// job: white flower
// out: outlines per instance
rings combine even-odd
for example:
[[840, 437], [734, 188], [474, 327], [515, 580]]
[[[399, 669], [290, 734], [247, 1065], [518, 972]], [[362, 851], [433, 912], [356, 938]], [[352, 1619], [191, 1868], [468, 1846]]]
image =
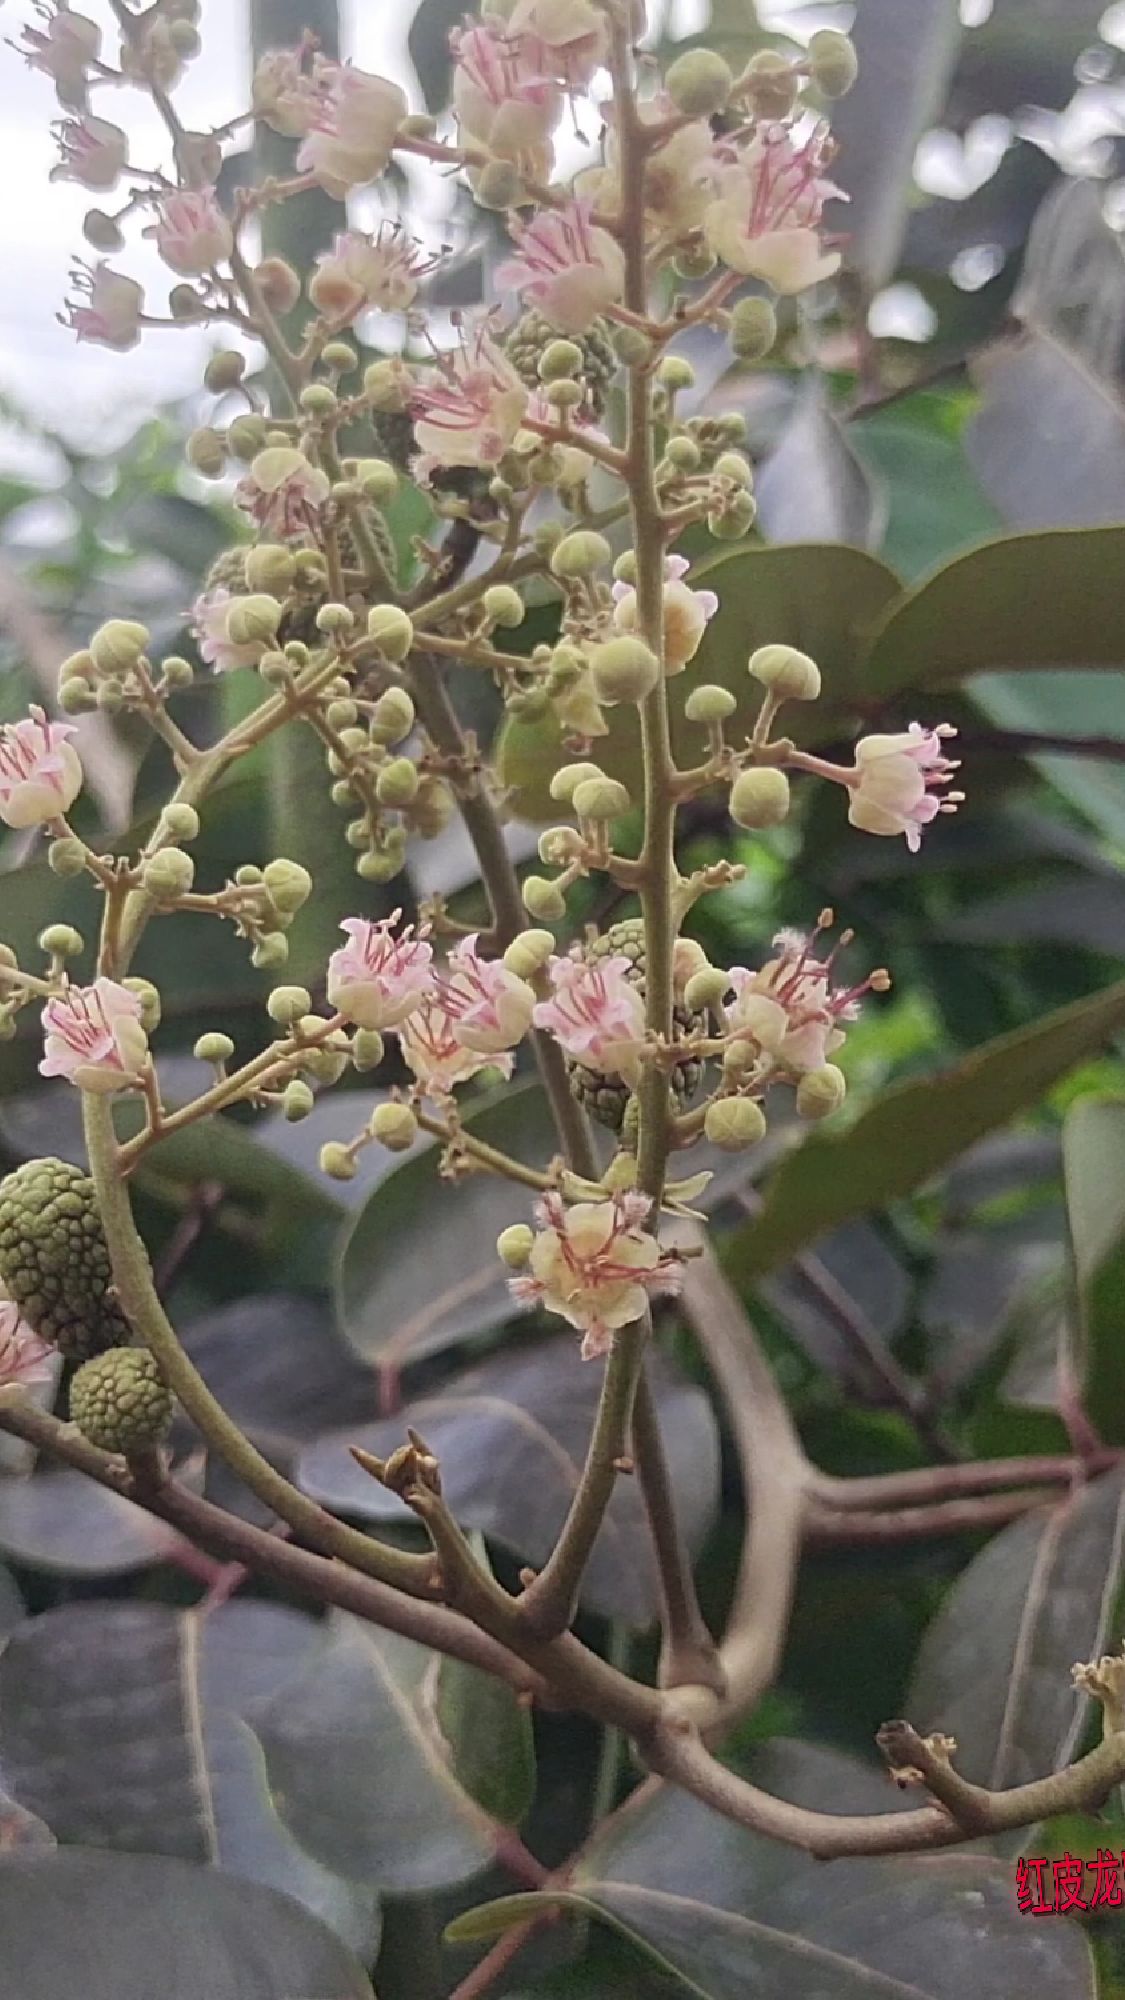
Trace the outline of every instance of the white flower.
[[478, 954], [476, 933], [460, 942], [449, 955], [448, 971], [436, 980], [439, 997], [462, 1045], [475, 1053], [491, 1056], [513, 1048], [522, 1038], [531, 1024], [536, 994], [527, 982], [507, 969], [501, 960], [485, 960]]
[[348, 943], [338, 948], [328, 960], [326, 992], [330, 1005], [358, 1027], [382, 1031], [400, 1028], [407, 1017], [421, 1005], [424, 994], [432, 988], [432, 950], [424, 931], [416, 935], [411, 924], [395, 934], [402, 912], [397, 910], [388, 918], [375, 921], [357, 918], [345, 920], [340, 927], [348, 936]]
[[51, 821], [69, 810], [83, 783], [82, 765], [69, 740], [76, 732], [73, 724], [48, 721], [42, 708], [32, 707], [29, 718], [0, 728], [0, 819], [11, 828], [23, 829]]
[[657, 1240], [643, 1228], [652, 1206], [647, 1197], [633, 1193], [567, 1208], [559, 1194], [547, 1194], [536, 1210], [538, 1232], [529, 1254], [527, 1271], [509, 1282], [511, 1291], [521, 1302], [540, 1304], [583, 1331], [582, 1356], [585, 1360], [608, 1352], [614, 1331], [641, 1318], [652, 1292], [678, 1290], [681, 1274], [677, 1259], [661, 1253]]
[[158, 221], [143, 233], [152, 238], [162, 259], [174, 272], [183, 277], [200, 276], [231, 255], [234, 241], [232, 226], [218, 203], [215, 188], [210, 188], [176, 191], [162, 197], [158, 203]]
[[919, 850], [922, 830], [940, 812], [954, 812], [964, 795], [956, 791], [937, 796], [938, 789], [947, 785], [959, 765], [945, 756], [941, 742], [957, 734], [955, 728], [944, 724], [928, 731], [913, 722], [906, 732], [869, 736], [857, 742], [848, 815], [850, 822], [862, 830], [885, 836], [904, 835], [911, 853]]
[[424, 255], [397, 223], [383, 222], [374, 236], [355, 230], [338, 233], [331, 250], [321, 254], [308, 288], [314, 305], [339, 319], [373, 307], [388, 312], [406, 312], [413, 303], [421, 280], [435, 268], [439, 260]]
[[515, 436], [528, 405], [528, 392], [511, 363], [491, 338], [486, 322], [480, 320], [452, 353], [440, 358], [434, 378], [413, 387], [410, 400], [422, 466], [487, 466], [496, 464]]
[[62, 995], [46, 1001], [41, 1017], [45, 1033], [45, 1052], [38, 1069], [46, 1077], [64, 1077], [79, 1088], [100, 1095], [135, 1087], [148, 1061], [148, 1039], [141, 1023], [142, 1005], [138, 995], [114, 981], [101, 976], [90, 987], [69, 986]]
[[515, 1060], [510, 1053], [480, 1053], [470, 1049], [460, 1037], [459, 1025], [438, 995], [429, 993], [423, 996], [421, 1003], [400, 1025], [398, 1032], [401, 1054], [425, 1093], [438, 1098], [449, 1096], [455, 1087], [486, 1068], [497, 1068], [506, 1078], [512, 1075]]
[[714, 170], [715, 195], [705, 208], [702, 219], [705, 237], [713, 253], [734, 271], [761, 279], [781, 295], [795, 294], [834, 274], [840, 263], [839, 253], [825, 251], [818, 230], [825, 201], [844, 196], [825, 176], [826, 139], [819, 131], [801, 147], [795, 147], [785, 127], [776, 124], [761, 131], [741, 155]]
[[[718, 610], [720, 600], [712, 590], [692, 590], [683, 580], [691, 567], [686, 558], [673, 555], [665, 558], [665, 580], [663, 596], [663, 651], [665, 676], [672, 676], [682, 671], [698, 650], [708, 622]], [[635, 632], [638, 625], [638, 602], [635, 588], [623, 583], [614, 585], [614, 623], [620, 631]]]
[[530, 223], [512, 222], [511, 228], [519, 253], [499, 266], [494, 277], [501, 288], [515, 291], [543, 314], [561, 333], [580, 334], [623, 295], [625, 276], [624, 254], [610, 233], [592, 223], [593, 203], [579, 198], [558, 209], [543, 209]]
[[454, 111], [462, 134], [500, 158], [509, 159], [530, 171], [550, 172], [550, 137], [560, 113], [560, 96], [545, 61], [545, 50], [531, 38], [511, 36], [497, 25], [484, 23], [453, 31], [450, 40], [455, 59], [452, 90]]
[[67, 316], [62, 321], [81, 339], [125, 351], [139, 342], [144, 295], [141, 286], [125, 275], [115, 272], [103, 261], [91, 270], [85, 266], [77, 266], [72, 274], [72, 282], [81, 297], [66, 302]]
[[400, 125], [410, 109], [404, 93], [397, 84], [353, 67], [320, 59], [314, 66], [314, 81], [318, 92], [315, 113], [296, 156], [297, 171], [311, 173], [327, 193], [343, 200], [351, 189], [365, 185], [386, 170]]
[[60, 162], [51, 169], [50, 180], [71, 179], [92, 190], [104, 191], [115, 185], [128, 158], [128, 137], [120, 127], [106, 120], [86, 114], [78, 118], [59, 121], [53, 129], [60, 148]]

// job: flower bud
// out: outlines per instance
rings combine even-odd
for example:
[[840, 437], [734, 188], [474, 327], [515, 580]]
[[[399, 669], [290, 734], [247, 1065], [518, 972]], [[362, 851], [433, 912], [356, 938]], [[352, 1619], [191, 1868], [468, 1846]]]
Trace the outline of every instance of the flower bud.
[[408, 1150], [414, 1143], [418, 1135], [418, 1123], [409, 1106], [401, 1102], [391, 1101], [378, 1106], [372, 1115], [369, 1127], [373, 1138], [389, 1150], [396, 1152]]
[[748, 672], [780, 700], [815, 700], [821, 692], [821, 676], [815, 662], [807, 655], [788, 645], [774, 644], [759, 648], [749, 657]]
[[300, 407], [304, 412], [317, 417], [327, 417], [335, 413], [339, 407], [339, 400], [334, 390], [326, 383], [314, 382], [305, 386], [300, 392], [299, 401]]
[[591, 762], [576, 762], [560, 767], [551, 778], [549, 788], [551, 798], [561, 803], [570, 803], [576, 787], [585, 781], [603, 778], [604, 774], [599, 766]]
[[606, 538], [594, 530], [577, 530], [564, 536], [555, 549], [550, 559], [551, 572], [557, 577], [565, 579], [584, 578], [609, 565], [612, 552]]
[[514, 1270], [522, 1269], [528, 1263], [535, 1241], [535, 1232], [527, 1223], [509, 1225], [502, 1231], [496, 1241], [497, 1254], [507, 1267]]
[[62, 684], [58, 694], [58, 705], [63, 715], [70, 716], [88, 712], [97, 706], [97, 697], [94, 690], [85, 681], [75, 678]]
[[771, 49], [761, 49], [752, 57], [739, 81], [739, 95], [746, 97], [758, 118], [770, 120], [785, 120], [792, 110], [798, 93], [799, 81], [793, 66], [786, 57]]
[[393, 465], [387, 459], [369, 458], [357, 462], [355, 476], [367, 498], [379, 507], [387, 506], [395, 499], [399, 487], [399, 477]]
[[251, 462], [265, 446], [267, 427], [263, 419], [257, 413], [247, 413], [235, 418], [227, 428], [227, 446], [229, 451], [242, 462]]
[[678, 110], [692, 117], [707, 117], [723, 109], [728, 100], [733, 82], [732, 70], [720, 54], [703, 47], [697, 47], [676, 58], [665, 73], [665, 89]]
[[630, 549], [623, 552], [616, 559], [613, 566], [613, 574], [615, 581], [622, 582], [630, 586], [635, 586], [637, 581], [637, 566], [635, 550]]
[[659, 365], [657, 372], [657, 379], [668, 392], [675, 393], [688, 390], [695, 385], [696, 377], [694, 367], [684, 356], [672, 353], [665, 356]]
[[178, 848], [170, 847], [160, 851], [144, 863], [141, 870], [141, 884], [147, 894], [162, 902], [171, 902], [190, 891], [194, 879], [195, 865], [191, 857]]
[[329, 636], [344, 636], [350, 632], [356, 623], [355, 615], [347, 605], [335, 602], [329, 602], [320, 606], [317, 612], [315, 621], [317, 629]]
[[704, 1135], [707, 1141], [721, 1150], [734, 1153], [742, 1151], [760, 1142], [767, 1130], [767, 1121], [759, 1103], [755, 1099], [731, 1096], [716, 1098], [706, 1109], [704, 1120]]
[[122, 230], [114, 217], [103, 210], [93, 208], [86, 212], [83, 220], [82, 229], [85, 239], [94, 248], [103, 253], [111, 253], [122, 248], [125, 240]]
[[245, 358], [238, 350], [222, 350], [209, 357], [204, 373], [204, 385], [211, 393], [220, 394], [239, 386], [245, 372]]
[[162, 1003], [160, 993], [153, 983], [143, 977], [129, 976], [122, 983], [126, 989], [134, 994], [141, 1003], [141, 1025], [146, 1034], [154, 1033], [160, 1024], [162, 1013]]
[[543, 923], [556, 922], [566, 915], [565, 895], [555, 882], [532, 874], [522, 884], [522, 900], [530, 915]]
[[566, 339], [550, 340], [539, 357], [537, 369], [540, 380], [546, 383], [578, 377], [582, 369], [584, 358], [582, 349], [573, 341]]
[[209, 1031], [200, 1036], [194, 1045], [193, 1054], [197, 1060], [214, 1065], [224, 1065], [234, 1054], [235, 1044], [229, 1035], [218, 1031]]
[[502, 159], [489, 160], [480, 170], [473, 181], [473, 196], [479, 206], [486, 209], [505, 211], [518, 206], [524, 193], [522, 180], [517, 168], [509, 161]]
[[355, 864], [356, 873], [365, 881], [382, 884], [389, 882], [400, 872], [404, 864], [404, 855], [399, 851], [385, 846], [381, 849], [370, 849], [359, 854]]
[[357, 365], [358, 357], [355, 351], [347, 341], [335, 340], [328, 343], [322, 351], [321, 359], [324, 366], [339, 373], [351, 372]]
[[545, 829], [538, 838], [537, 851], [541, 860], [550, 867], [562, 869], [581, 856], [584, 849], [584, 842], [580, 833], [572, 827], [563, 826]]
[[376, 796], [380, 804], [392, 809], [405, 807], [412, 802], [417, 793], [419, 784], [419, 774], [413, 761], [407, 757], [397, 757], [384, 766], [377, 776], [375, 787]]
[[257, 670], [261, 678], [271, 685], [280, 685], [292, 680], [292, 664], [286, 654], [273, 648], [263, 652], [257, 664]]
[[730, 816], [737, 824], [748, 829], [757, 830], [778, 825], [787, 817], [790, 805], [790, 789], [785, 773], [776, 767], [749, 768], [739, 773], [732, 786], [729, 801]]
[[270, 971], [278, 969], [287, 962], [289, 954], [288, 940], [281, 931], [264, 933], [251, 951], [251, 962], [255, 969]]
[[810, 1119], [820, 1119], [838, 1110], [844, 1101], [847, 1087], [844, 1073], [835, 1064], [827, 1063], [818, 1068], [807, 1072], [801, 1078], [796, 1091], [796, 1108], [799, 1116]]
[[854, 45], [846, 34], [832, 29], [820, 29], [812, 35], [807, 46], [807, 58], [812, 80], [823, 96], [832, 99], [842, 97], [854, 86], [858, 73], [858, 62]]
[[715, 539], [732, 541], [741, 539], [753, 525], [757, 512], [756, 502], [751, 494], [739, 490], [720, 512], [709, 514], [707, 518], [708, 530]]
[[717, 476], [729, 480], [746, 490], [750, 489], [753, 483], [753, 468], [744, 454], [736, 451], [724, 451], [716, 461], [713, 470]]
[[188, 438], [185, 453], [187, 461], [195, 471], [208, 478], [218, 478], [222, 476], [226, 466], [226, 449], [220, 433], [212, 427], [202, 427], [193, 431]]
[[293, 915], [302, 908], [312, 891], [313, 881], [309, 871], [301, 865], [280, 856], [269, 862], [262, 871], [262, 880], [277, 910], [284, 915]]
[[551, 932], [541, 929], [528, 929], [519, 933], [504, 952], [502, 961], [506, 969], [524, 980], [531, 980], [556, 951], [556, 942]]
[[[124, 690], [121, 680], [113, 676], [108, 676], [102, 680], [96, 691], [95, 700], [95, 707], [108, 714], [116, 714], [124, 707]], [[71, 684], [77, 688], [78, 684]]]
[[181, 281], [172, 287], [169, 294], [169, 309], [171, 317], [178, 322], [189, 324], [203, 319], [207, 313], [207, 304], [192, 284]]
[[357, 1169], [355, 1160], [348, 1146], [338, 1142], [328, 1142], [320, 1148], [319, 1163], [321, 1171], [327, 1176], [341, 1182], [351, 1181], [356, 1177]]
[[290, 1081], [282, 1096], [282, 1111], [287, 1122], [299, 1122], [311, 1113], [315, 1105], [315, 1095], [306, 1081], [296, 1077]]
[[375, 702], [371, 717], [371, 733], [376, 739], [392, 744], [402, 741], [412, 732], [415, 720], [414, 704], [410, 696], [404, 689], [392, 688], [385, 691]]
[[190, 804], [173, 801], [166, 806], [162, 814], [162, 824], [170, 838], [177, 842], [192, 840], [198, 837], [200, 830], [200, 821], [199, 814]]
[[180, 656], [168, 655], [161, 662], [161, 677], [168, 691], [178, 691], [191, 685], [195, 676], [195, 671], [191, 663]]
[[686, 434], [679, 434], [670, 438], [665, 447], [664, 462], [676, 472], [687, 473], [695, 471], [701, 463], [702, 454], [699, 446], [693, 438]]
[[384, 1059], [385, 1045], [382, 1035], [376, 1029], [357, 1029], [352, 1039], [351, 1048], [351, 1058], [356, 1071], [365, 1071], [377, 1068]]
[[290, 1026], [309, 1013], [311, 1006], [311, 996], [305, 988], [295, 985], [275, 987], [267, 997], [266, 1007], [270, 1017], [277, 1025]]
[[646, 365], [652, 354], [652, 345], [648, 337], [641, 329], [628, 326], [614, 326], [610, 336], [615, 355], [622, 365], [631, 368], [638, 368]]
[[293, 553], [282, 544], [264, 543], [247, 549], [244, 556], [244, 573], [247, 586], [252, 593], [266, 593], [275, 597], [283, 597], [292, 586], [296, 575], [296, 561]]
[[407, 613], [397, 606], [383, 604], [372, 607], [368, 613], [367, 632], [387, 660], [397, 664], [407, 657], [414, 642], [414, 627]]
[[599, 702], [608, 705], [623, 702], [640, 703], [653, 691], [661, 677], [660, 664], [655, 654], [639, 637], [626, 635], [591, 648], [589, 656], [594, 692]]
[[[559, 411], [576, 410], [585, 400], [585, 389], [581, 383], [567, 378], [560, 378], [546, 385], [544, 395], [550, 408]], [[550, 472], [552, 478], [557, 478], [563, 462], [557, 451], [550, 453]], [[551, 479], [544, 479], [543, 483], [551, 483]]]
[[703, 684], [692, 690], [685, 703], [684, 714], [689, 722], [707, 725], [723, 723], [735, 713], [737, 703], [734, 696], [725, 688], [717, 684]]
[[517, 590], [510, 585], [499, 583], [491, 586], [483, 592], [482, 607], [487, 617], [496, 625], [504, 629], [515, 629], [522, 623], [525, 615], [524, 603]]
[[120, 619], [110, 619], [96, 630], [89, 642], [89, 650], [99, 673], [114, 676], [123, 674], [134, 668], [150, 642], [151, 635], [147, 627], [135, 621]]
[[72, 926], [62, 923], [56, 923], [46, 927], [39, 935], [38, 944], [42, 950], [52, 956], [63, 958], [77, 956], [84, 948], [84, 941], [80, 933]]
[[96, 677], [96, 667], [91, 654], [84, 648], [71, 654], [64, 659], [59, 668], [59, 682], [76, 679], [90, 681]]
[[694, 243], [689, 241], [677, 247], [673, 260], [673, 267], [677, 275], [690, 281], [695, 281], [708, 276], [715, 269], [716, 257], [705, 242]]
[[301, 294], [301, 282], [297, 271], [285, 260], [277, 256], [271, 256], [262, 260], [253, 270], [253, 279], [265, 302], [272, 311], [283, 314], [292, 310], [298, 304]]
[[64, 836], [51, 841], [47, 850], [47, 858], [50, 869], [61, 878], [77, 877], [85, 869], [85, 849], [78, 837]]
[[234, 645], [261, 645], [265, 648], [276, 637], [282, 615], [282, 607], [278, 599], [268, 594], [259, 593], [233, 598], [226, 612], [226, 626], [228, 638]]
[[749, 362], [760, 360], [773, 348], [777, 334], [777, 322], [775, 309], [768, 299], [754, 296], [742, 299], [735, 304], [731, 311], [729, 334], [732, 351], [738, 359]]
[[607, 823], [621, 817], [631, 809], [632, 801], [626, 786], [611, 778], [603, 776], [594, 779], [586, 779], [576, 786], [572, 799], [573, 810], [580, 819]]
[[721, 969], [709, 965], [693, 973], [687, 982], [684, 991], [684, 1004], [694, 1013], [718, 1008], [730, 986], [730, 976]]
[[372, 363], [365, 369], [363, 379], [364, 393], [372, 408], [381, 413], [403, 413], [408, 406], [413, 380], [410, 370], [398, 359], [384, 359]]

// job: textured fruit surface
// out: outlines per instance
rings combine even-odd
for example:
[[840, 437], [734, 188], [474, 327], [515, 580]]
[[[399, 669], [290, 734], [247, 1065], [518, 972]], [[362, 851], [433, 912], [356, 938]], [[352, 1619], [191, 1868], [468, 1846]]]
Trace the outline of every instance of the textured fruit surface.
[[91, 1178], [75, 1165], [51, 1157], [29, 1161], [0, 1182], [0, 1278], [31, 1327], [69, 1359], [83, 1360], [112, 1347], [125, 1346], [131, 1338], [129, 1326], [113, 1296], [111, 1265]]
[[76, 1372], [70, 1386], [70, 1417], [88, 1441], [107, 1451], [128, 1452], [154, 1447], [165, 1438], [172, 1420], [172, 1397], [153, 1357], [146, 1349], [116, 1348], [84, 1363]]
[[[540, 357], [548, 346], [559, 339], [558, 329], [540, 313], [530, 308], [514, 325], [506, 338], [505, 347], [508, 358], [526, 385], [534, 391], [541, 386], [538, 369]], [[583, 361], [580, 373], [592, 413], [599, 414], [604, 407], [606, 389], [618, 371], [618, 363], [604, 321], [596, 321], [584, 334], [569, 336], [582, 351]]]
[[[567, 1065], [571, 1091], [592, 1118], [616, 1132], [622, 1133], [632, 1092], [624, 1078], [590, 1069], [570, 1058]], [[642, 995], [645, 989], [646, 951], [643, 919], [636, 917], [616, 922], [587, 946], [585, 955], [590, 961], [621, 955], [630, 961], [627, 977]], [[673, 1110], [680, 1111], [689, 1103], [702, 1082], [703, 1064], [697, 1057], [687, 1057], [671, 1071], [669, 1082]], [[702, 1032], [705, 1020], [680, 1004], [673, 1008], [673, 1032], [680, 1037]]]

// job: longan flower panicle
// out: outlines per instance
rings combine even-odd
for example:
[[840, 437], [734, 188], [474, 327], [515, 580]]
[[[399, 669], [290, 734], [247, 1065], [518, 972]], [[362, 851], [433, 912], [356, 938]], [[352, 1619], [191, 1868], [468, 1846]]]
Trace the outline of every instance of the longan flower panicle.
[[538, 1304], [559, 1315], [581, 1331], [583, 1360], [607, 1353], [615, 1330], [641, 1317], [652, 1294], [676, 1292], [682, 1276], [678, 1258], [662, 1251], [645, 1226], [653, 1206], [646, 1196], [630, 1191], [604, 1201], [566, 1205], [559, 1193], [548, 1193], [535, 1209], [537, 1232], [528, 1252], [526, 1269], [508, 1282], [513, 1295], [522, 1303]]

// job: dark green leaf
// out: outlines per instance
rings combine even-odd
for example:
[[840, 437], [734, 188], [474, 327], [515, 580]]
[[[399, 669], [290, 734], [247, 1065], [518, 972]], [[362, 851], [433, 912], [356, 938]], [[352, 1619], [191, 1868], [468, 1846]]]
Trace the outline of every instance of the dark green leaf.
[[1125, 1442], [1125, 1101], [1087, 1099], [1073, 1104], [1064, 1122], [1063, 1145], [1068, 1217], [1077, 1284], [1084, 1404], [1095, 1425], [1110, 1443]]
[[1004, 522], [985, 496], [968, 460], [948, 398], [921, 392], [884, 409], [867, 412], [849, 426], [848, 439], [859, 460], [884, 483], [889, 503], [887, 525], [879, 553], [909, 581], [974, 543], [996, 535]]
[[[1017, 674], [986, 674], [972, 683], [972, 700], [995, 724], [1007, 729], [1024, 729], [1065, 739], [1078, 731], [1125, 741], [1121, 678], [1078, 668], [1065, 673], [1037, 671]], [[1037, 753], [1030, 761], [1091, 823], [1119, 844], [1125, 841], [1125, 763], [1063, 754]], [[1120, 653], [1125, 659], [1125, 640], [1120, 641]]]
[[34, 1569], [92, 1578], [119, 1576], [168, 1561], [179, 1540], [176, 1532], [122, 1496], [96, 1484], [85, 1475], [69, 1468], [50, 1469], [42, 1466], [29, 1476], [0, 1476], [0, 1549], [9, 1559]]
[[757, 473], [758, 526], [770, 542], [839, 542], [867, 550], [879, 546], [886, 520], [886, 506], [852, 447], [852, 432], [843, 428], [830, 407], [822, 377], [810, 373], [777, 444]]
[[[489, 1816], [503, 1825], [520, 1826], [531, 1808], [536, 1788], [536, 1762], [533, 1720], [529, 1709], [506, 1682], [450, 1656], [435, 1659], [431, 1697], [433, 1721], [447, 1750], [456, 1781]], [[486, 1568], [489, 1560], [483, 1538], [474, 1536], [477, 1558]]]

